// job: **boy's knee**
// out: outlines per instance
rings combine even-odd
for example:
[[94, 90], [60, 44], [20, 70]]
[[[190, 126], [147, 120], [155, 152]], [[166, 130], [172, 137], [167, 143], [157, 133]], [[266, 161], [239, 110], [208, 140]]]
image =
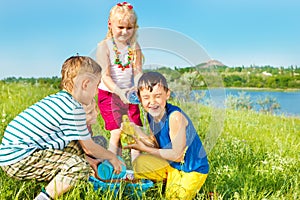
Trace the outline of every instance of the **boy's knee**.
[[83, 155], [84, 153], [84, 152], [81, 146], [78, 141], [71, 141], [64, 149], [64, 151], [69, 153], [79, 155]]
[[82, 174], [84, 175], [89, 174], [90, 170], [90, 166], [88, 162], [84, 158], [77, 156], [73, 156], [67, 161], [65, 165], [65, 169], [66, 173], [77, 174]]
[[145, 155], [140, 155], [133, 161], [132, 165], [135, 172], [137, 172], [141, 171], [140, 169], [145, 167], [142, 166], [147, 165], [147, 156]]
[[78, 157], [74, 156], [74, 158], [68, 160], [58, 175], [57, 173], [56, 179], [62, 182], [66, 183], [70, 185], [75, 185], [78, 181], [83, 180], [87, 180], [90, 175], [91, 169], [90, 165], [84, 160], [86, 159], [78, 159]]
[[141, 172], [150, 172], [160, 170], [162, 170], [168, 167], [169, 165], [169, 163], [165, 160], [152, 155], [143, 155], [143, 154], [139, 156], [133, 161], [133, 167], [134, 171], [138, 173]]

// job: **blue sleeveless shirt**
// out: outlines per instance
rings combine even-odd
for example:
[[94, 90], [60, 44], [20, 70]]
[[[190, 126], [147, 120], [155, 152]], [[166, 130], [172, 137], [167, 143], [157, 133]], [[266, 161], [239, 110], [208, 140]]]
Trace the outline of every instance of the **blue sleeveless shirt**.
[[168, 161], [172, 167], [185, 172], [190, 172], [195, 171], [203, 174], [207, 174], [209, 170], [209, 166], [206, 153], [203, 146], [201, 141], [193, 124], [189, 117], [178, 107], [167, 103], [166, 106], [166, 112], [160, 122], [156, 123], [151, 115], [148, 112], [147, 116], [149, 123], [150, 128], [152, 131], [159, 145], [159, 148], [166, 149], [171, 149], [172, 145], [171, 140], [169, 134], [169, 118], [171, 113], [175, 111], [179, 111], [185, 116], [188, 121], [188, 124], [186, 128], [186, 145], [187, 149], [184, 158], [184, 162], [180, 162]]

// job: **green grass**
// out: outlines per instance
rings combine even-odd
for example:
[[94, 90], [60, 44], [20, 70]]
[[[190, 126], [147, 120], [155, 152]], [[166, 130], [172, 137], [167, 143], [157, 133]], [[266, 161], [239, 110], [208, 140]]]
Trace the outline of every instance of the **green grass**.
[[[236, 111], [232, 110], [218, 111], [204, 106], [189, 104], [179, 104], [190, 116], [198, 130], [202, 140], [210, 134], [207, 133], [219, 131], [215, 136], [215, 144], [208, 154], [211, 169], [207, 180], [195, 199], [209, 199], [208, 194], [213, 191], [214, 199], [256, 199], [300, 199], [300, 118], [287, 118], [283, 116], [275, 116], [262, 114], [251, 111]], [[2, 138], [4, 130], [7, 125], [17, 114], [30, 105], [47, 95], [56, 92], [56, 89], [42, 86], [44, 85], [33, 86], [12, 83], [0, 85], [1, 90], [0, 97], [0, 139]], [[48, 183], [43, 182], [29, 181], [20, 181], [9, 178], [0, 168], [0, 200], [5, 199], [31, 199]], [[111, 192], [106, 192], [94, 191], [92, 185], [86, 182], [82, 183], [61, 197], [60, 199], [115, 199], [114, 197]], [[161, 193], [162, 189], [161, 184], [158, 184], [143, 194], [143, 199], [164, 199]], [[93, 127], [95, 134], [101, 134], [109, 138], [108, 132], [103, 129], [103, 120], [99, 117], [98, 119], [99, 123]], [[130, 197], [121, 192], [117, 199], [130, 199]]]

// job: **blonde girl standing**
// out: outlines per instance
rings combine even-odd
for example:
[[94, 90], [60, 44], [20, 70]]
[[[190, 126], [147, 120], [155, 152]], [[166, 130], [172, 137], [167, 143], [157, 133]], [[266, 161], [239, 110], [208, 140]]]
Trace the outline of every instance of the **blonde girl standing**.
[[[110, 131], [110, 140], [108, 149], [116, 154], [121, 155], [120, 142], [122, 115], [128, 115], [130, 120], [139, 126], [142, 126], [140, 115], [139, 106], [135, 104], [131, 104], [126, 97], [126, 95], [129, 91], [134, 90], [137, 82], [142, 73], [142, 53], [139, 45], [136, 39], [136, 33], [138, 28], [137, 17], [132, 5], [126, 2], [122, 2], [114, 6], [110, 11], [108, 22], [108, 30], [106, 38], [99, 43], [97, 47], [96, 57], [96, 61], [103, 67], [102, 80], [98, 88], [98, 105], [102, 116], [105, 122], [105, 128]], [[139, 154], [137, 150], [131, 150], [131, 157], [132, 161]]]

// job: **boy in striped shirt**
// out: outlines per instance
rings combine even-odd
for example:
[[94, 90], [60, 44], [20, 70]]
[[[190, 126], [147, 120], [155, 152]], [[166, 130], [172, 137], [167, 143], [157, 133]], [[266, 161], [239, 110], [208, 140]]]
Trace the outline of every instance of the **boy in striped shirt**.
[[[61, 85], [62, 90], [55, 94], [48, 96], [26, 109], [12, 120], [8, 125], [5, 131], [0, 148], [0, 165], [5, 172], [10, 176], [20, 180], [31, 179], [35, 179], [39, 181], [49, 181], [49, 183], [45, 188], [35, 199], [39, 200], [56, 198], [71, 188], [80, 180], [87, 180], [91, 171], [90, 161], [95, 165], [104, 159], [108, 160], [114, 167], [116, 173], [120, 172], [122, 164], [114, 154], [93, 142], [91, 135], [87, 127], [87, 117], [83, 106], [87, 107], [94, 103], [94, 97], [97, 92], [97, 88], [101, 78], [101, 68], [95, 61], [88, 57], [82, 56], [74, 56], [69, 58], [64, 62], [61, 72], [62, 76]], [[85, 154], [97, 160], [89, 158], [87, 162]]]

